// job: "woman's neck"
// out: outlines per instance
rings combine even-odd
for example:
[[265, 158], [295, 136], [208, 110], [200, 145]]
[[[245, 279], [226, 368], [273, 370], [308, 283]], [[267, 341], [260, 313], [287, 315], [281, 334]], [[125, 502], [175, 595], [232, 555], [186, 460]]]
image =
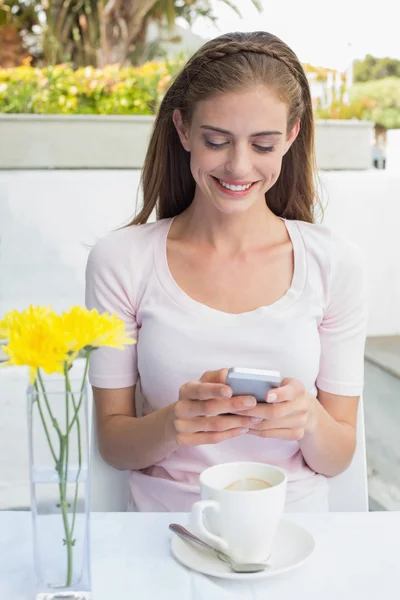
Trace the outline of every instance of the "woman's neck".
[[202, 245], [210, 247], [224, 254], [234, 255], [281, 241], [282, 234], [286, 234], [286, 229], [280, 218], [275, 215], [264, 203], [255, 204], [247, 211], [243, 213], [231, 214], [224, 213], [211, 206], [206, 207], [195, 200], [180, 216], [176, 217], [170, 234], [171, 238], [190, 241]]

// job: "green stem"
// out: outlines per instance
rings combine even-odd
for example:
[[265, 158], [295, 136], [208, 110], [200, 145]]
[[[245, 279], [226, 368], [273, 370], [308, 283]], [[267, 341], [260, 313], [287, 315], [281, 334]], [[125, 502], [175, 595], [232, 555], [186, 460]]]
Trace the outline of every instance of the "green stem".
[[[73, 507], [73, 517], [71, 528], [71, 538], [73, 535], [76, 518], [76, 513], [79, 485], [78, 483], [81, 470], [82, 459], [81, 444], [81, 440], [80, 423], [79, 416], [76, 416], [76, 412], [77, 408], [74, 395], [71, 391], [71, 395], [74, 411], [74, 420], [76, 418], [77, 435], [78, 449], [78, 470], [76, 475], [75, 488], [74, 502]], [[66, 384], [67, 390], [71, 390], [71, 388], [68, 372], [66, 369]]]
[[36, 391], [36, 398], [38, 406], [38, 408], [41, 419], [45, 432], [46, 437], [48, 442], [51, 453], [56, 464], [57, 464], [57, 457], [53, 447], [47, 426], [43, 412], [41, 407], [40, 398], [40, 394], [37, 383], [35, 380], [34, 386]]
[[[84, 395], [83, 394], [86, 379], [89, 367], [90, 352], [87, 353], [85, 368], [82, 380], [82, 383], [80, 391], [80, 397], [79, 402], [77, 407], [75, 407], [75, 411], [74, 417], [70, 425], [69, 430], [69, 432], [72, 428], [76, 419], [77, 419], [78, 415], [83, 399]], [[75, 402], [74, 405], [75, 406]]]
[[73, 543], [71, 539], [71, 535], [69, 530], [68, 515], [68, 504], [66, 500], [65, 491], [63, 486], [62, 475], [62, 467], [60, 464], [60, 468], [58, 472], [60, 481], [59, 485], [60, 499], [60, 506], [62, 514], [64, 528], [65, 534], [65, 543], [67, 550], [67, 575], [65, 587], [70, 587], [72, 580], [72, 558], [73, 560], [72, 551]]
[[60, 438], [62, 437], [62, 433], [60, 429], [57, 421], [53, 415], [50, 406], [42, 377], [39, 369], [38, 368], [37, 375], [40, 384], [48, 411], [54, 427], [56, 430]]
[[[68, 458], [65, 462], [65, 460], [67, 449], [67, 441], [66, 443], [67, 436], [61, 436], [60, 443], [60, 456], [57, 467], [57, 471], [59, 479], [59, 503], [63, 520], [63, 523], [65, 535], [65, 543], [67, 551], [67, 576], [65, 586], [70, 587], [72, 580], [72, 546], [71, 535], [69, 527], [68, 518], [67, 485]], [[65, 470], [64, 463], [66, 463], [66, 468]]]
[[[64, 479], [63, 483], [64, 485], [64, 490], [65, 498], [67, 495], [66, 493], [67, 489], [68, 477], [69, 455], [69, 392], [67, 382], [67, 369], [64, 365], [65, 385], [66, 388], [65, 393], [65, 404], [66, 404], [65, 408], [66, 412], [65, 423], [66, 423], [65, 427], [66, 433], [64, 438], [65, 444], [65, 460]], [[61, 467], [64, 465], [61, 463]]]
[[90, 353], [88, 351], [80, 392], [80, 396], [78, 404], [76, 404], [74, 395], [72, 392], [69, 378], [68, 369], [65, 370], [66, 382], [67, 390], [71, 391], [71, 395], [74, 411], [74, 416], [69, 428], [69, 432], [76, 420], [78, 449], [78, 468], [75, 485], [75, 492], [73, 508], [73, 517], [71, 529], [71, 538], [73, 535], [76, 519], [76, 515], [79, 487], [79, 483], [78, 483], [82, 465], [82, 455], [81, 434], [81, 430], [79, 416], [79, 411], [83, 400], [85, 385], [89, 364]]
[[68, 394], [66, 394], [66, 432], [65, 437], [61, 431], [57, 421], [54, 417], [49, 403], [44, 383], [40, 372], [38, 369], [38, 378], [48, 412], [59, 437], [60, 447], [60, 455], [58, 460], [53, 448], [51, 440], [40, 403], [40, 393], [38, 385], [36, 380], [34, 385], [37, 392], [38, 405], [39, 411], [51, 452], [56, 465], [59, 481], [59, 490], [60, 506], [62, 515], [65, 534], [65, 543], [67, 551], [67, 574], [65, 587], [69, 587], [72, 583], [73, 549], [73, 542], [71, 533], [69, 528], [68, 517], [67, 487], [68, 467], [68, 455], [69, 417]]

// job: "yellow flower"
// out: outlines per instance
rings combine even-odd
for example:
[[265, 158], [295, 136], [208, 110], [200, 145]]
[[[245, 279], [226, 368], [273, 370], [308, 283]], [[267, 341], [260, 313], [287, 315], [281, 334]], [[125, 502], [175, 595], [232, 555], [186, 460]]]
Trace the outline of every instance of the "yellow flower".
[[9, 335], [10, 327], [10, 320], [5, 316], [4, 318], [0, 320], [0, 340], [3, 340], [8, 339]]
[[8, 344], [2, 347], [9, 360], [3, 365], [29, 366], [31, 384], [36, 380], [38, 368], [43, 369], [46, 373], [51, 374], [56, 372], [63, 373], [65, 365], [71, 365], [80, 351], [84, 349], [88, 352], [101, 346], [105, 346], [123, 349], [125, 345], [137, 343], [126, 333], [124, 322], [115, 315], [104, 313], [100, 315], [96, 309], [90, 310], [76, 305], [60, 316], [48, 307], [31, 307], [21, 312], [14, 310], [7, 313], [0, 322], [0, 339], [9, 339]]
[[96, 309], [89, 310], [79, 306], [74, 306], [69, 311], [62, 314], [61, 328], [65, 332], [66, 342], [70, 351], [76, 353], [85, 348], [91, 349], [106, 346], [119, 349], [123, 349], [125, 345], [135, 344], [137, 342], [127, 334], [125, 330], [125, 323], [116, 315], [110, 315], [106, 313], [99, 314]]
[[60, 333], [59, 325], [61, 317], [47, 307], [35, 307], [31, 305], [28, 309], [20, 312], [15, 310], [8, 312], [0, 323], [0, 327], [7, 333], [8, 344], [2, 347], [3, 350], [8, 357], [8, 361], [3, 365], [28, 366], [31, 384], [36, 380], [37, 372], [39, 367], [49, 374], [57, 372], [63, 373], [63, 364], [68, 358], [68, 347], [64, 338]]

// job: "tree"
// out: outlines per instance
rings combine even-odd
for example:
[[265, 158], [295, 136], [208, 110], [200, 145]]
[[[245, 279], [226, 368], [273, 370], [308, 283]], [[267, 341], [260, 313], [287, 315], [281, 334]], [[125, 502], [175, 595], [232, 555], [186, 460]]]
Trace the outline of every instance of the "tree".
[[354, 81], [360, 83], [375, 80], [384, 79], [390, 77], [400, 77], [400, 60], [389, 58], [376, 58], [369, 54], [362, 60], [355, 61], [354, 66]]
[[29, 34], [38, 23], [38, 15], [34, 7], [29, 1], [17, 0], [0, 0], [0, 67], [6, 68], [18, 65], [32, 56], [30, 52], [33, 40], [29, 38]]
[[[41, 15], [42, 26], [39, 35], [43, 37], [42, 46], [44, 59], [47, 64], [53, 64], [59, 62], [71, 62], [76, 66], [90, 65], [101, 66], [114, 63], [127, 64], [138, 41], [143, 41], [149, 22], [155, 20], [172, 28], [176, 18], [181, 15], [190, 25], [198, 15], [215, 20], [210, 0], [41, 0], [0, 0], [1, 3], [10, 7], [17, 4], [21, 13], [29, 10]], [[233, 9], [236, 13], [240, 14], [234, 0], [219, 0]], [[248, 0], [259, 10], [261, 10], [261, 0]], [[15, 24], [23, 41], [24, 37], [19, 25]], [[30, 33], [35, 35], [32, 24]]]

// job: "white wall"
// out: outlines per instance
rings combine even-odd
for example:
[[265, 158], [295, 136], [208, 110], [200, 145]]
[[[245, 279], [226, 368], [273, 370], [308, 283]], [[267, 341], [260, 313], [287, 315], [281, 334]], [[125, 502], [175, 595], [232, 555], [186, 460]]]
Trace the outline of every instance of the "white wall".
[[326, 205], [325, 223], [339, 231], [360, 246], [366, 258], [369, 283], [369, 314], [368, 335], [387, 335], [400, 334], [400, 172], [371, 170], [366, 172], [325, 172], [320, 175], [323, 189], [323, 200]]
[[[84, 244], [93, 244], [97, 238], [126, 221], [134, 210], [139, 179], [139, 171], [1, 171], [0, 176], [0, 315], [12, 308], [24, 308], [30, 303], [52, 303], [57, 310], [67, 308], [71, 303], [83, 303], [84, 273], [87, 251]], [[369, 271], [370, 311], [368, 335], [383, 335], [400, 334], [400, 172], [388, 153], [388, 171], [336, 172], [322, 172], [323, 200], [327, 203], [325, 223], [335, 228], [357, 243], [365, 253]]]
[[387, 335], [400, 334], [400, 148], [400, 130], [388, 131], [387, 142], [387, 169], [358, 172], [321, 172], [320, 176], [323, 189], [323, 199], [327, 204], [325, 223], [341, 231], [360, 246], [366, 256], [369, 280], [369, 314], [368, 335]]

